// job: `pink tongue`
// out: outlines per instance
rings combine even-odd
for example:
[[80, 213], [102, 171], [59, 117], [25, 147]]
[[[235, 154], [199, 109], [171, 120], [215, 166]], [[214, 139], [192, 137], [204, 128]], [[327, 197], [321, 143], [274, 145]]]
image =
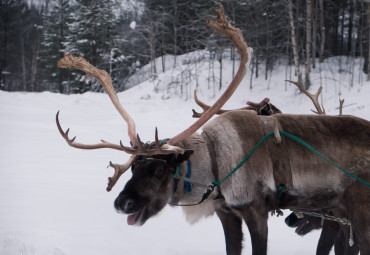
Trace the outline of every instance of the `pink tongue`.
[[127, 217], [127, 224], [130, 225], [134, 225], [136, 221], [136, 220], [139, 215], [141, 211], [137, 211], [139, 212], [132, 214]]

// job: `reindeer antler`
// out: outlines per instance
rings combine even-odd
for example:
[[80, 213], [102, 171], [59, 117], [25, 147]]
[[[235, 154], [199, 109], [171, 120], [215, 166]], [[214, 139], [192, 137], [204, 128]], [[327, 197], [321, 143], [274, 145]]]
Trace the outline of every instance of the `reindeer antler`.
[[109, 148], [123, 151], [122, 147], [119, 145], [110, 143], [106, 141], [102, 140], [101, 139], [101, 143], [97, 144], [88, 145], [86, 144], [76, 143], [74, 142], [76, 138], [77, 137], [75, 137], [71, 139], [68, 137], [69, 131], [71, 129], [68, 128], [65, 133], [60, 125], [59, 118], [59, 110], [56, 115], [56, 123], [59, 131], [62, 136], [71, 147], [82, 149], [90, 150], [94, 149]]
[[251, 54], [253, 50], [249, 48], [246, 42], [240, 29], [234, 27], [229, 24], [224, 14], [224, 10], [222, 5], [220, 5], [219, 9], [216, 10], [217, 20], [206, 20], [207, 25], [216, 31], [224, 35], [231, 40], [238, 50], [240, 54], [240, 64], [237, 72], [233, 80], [225, 91], [219, 99], [193, 124], [185, 130], [168, 141], [168, 145], [169, 144], [173, 145], [178, 143], [195, 132], [210, 119], [213, 115], [217, 113], [226, 102], [232, 95], [244, 77], [246, 73], [246, 64], [249, 59], [249, 54]]
[[[192, 109], [193, 115], [192, 117], [195, 118], [200, 118], [211, 106], [208, 105], [199, 100], [198, 96], [197, 98], [196, 90], [194, 90], [194, 99], [197, 104], [203, 109], [203, 112], [201, 113], [196, 112], [194, 109]], [[218, 114], [222, 114], [231, 110], [226, 110], [220, 109], [215, 113]], [[246, 107], [242, 108], [236, 110], [242, 110], [248, 108]]]
[[339, 99], [339, 115], [342, 116], [343, 110], [344, 99]]
[[75, 57], [71, 54], [66, 54], [63, 59], [58, 61], [58, 67], [65, 68], [76, 68], [99, 80], [108, 94], [115, 107], [126, 122], [128, 126], [128, 132], [131, 142], [132, 147], [126, 147], [121, 144], [120, 145], [112, 144], [103, 140], [100, 144], [87, 145], [74, 142], [76, 138], [68, 139], [69, 128], [65, 133], [60, 125], [58, 117], [59, 113], [58, 111], [56, 118], [58, 129], [62, 136], [70, 146], [81, 149], [91, 149], [110, 148], [124, 151], [132, 155], [128, 161], [124, 165], [119, 165], [110, 163], [110, 166], [114, 168], [115, 172], [113, 176], [109, 178], [107, 190], [111, 190], [119, 178], [131, 165], [137, 155], [152, 155], [157, 154], [184, 153], [183, 149], [174, 145], [193, 133], [213, 116], [231, 96], [243, 78], [246, 72], [246, 64], [248, 60], [248, 55], [251, 51], [244, 39], [242, 33], [239, 29], [232, 27], [227, 21], [223, 11], [223, 7], [221, 5], [217, 12], [217, 21], [206, 20], [206, 22], [210, 27], [229, 38], [239, 50], [241, 57], [240, 65], [237, 73], [234, 79], [219, 100], [197, 121], [187, 129], [167, 142], [161, 145], [158, 139], [158, 133], [156, 129], [155, 149], [145, 149], [140, 139], [135, 130], [135, 123], [128, 113], [124, 110], [112, 85], [111, 78], [106, 71], [98, 69], [90, 64], [83, 57]]
[[325, 110], [321, 107], [318, 101], [318, 98], [322, 90], [322, 86], [321, 85], [315, 95], [307, 91], [300, 82], [290, 81], [292, 80], [286, 80], [286, 81], [291, 83], [297, 86], [301, 91], [302, 92], [309, 97], [312, 101], [317, 111], [310, 110], [317, 114], [325, 114]]
[[[255, 111], [259, 114], [263, 108], [267, 106], [269, 104], [270, 100], [269, 98], [264, 98], [261, 102], [257, 103], [249, 101], [247, 101], [247, 104], [248, 106], [240, 108], [229, 110], [220, 109], [216, 114], [218, 114], [219, 115], [229, 111], [244, 110], [251, 110]], [[208, 105], [203, 102], [197, 97], [196, 90], [194, 90], [194, 99], [197, 104], [203, 109], [203, 113], [199, 113], [193, 109], [192, 108], [193, 116], [191, 117], [196, 118], [200, 118], [211, 106]]]
[[99, 81], [103, 86], [105, 90], [109, 96], [113, 104], [119, 113], [127, 123], [128, 127], [128, 132], [131, 142], [133, 146], [137, 144], [135, 122], [125, 109], [122, 106], [112, 84], [111, 78], [107, 72], [99, 69], [91, 65], [87, 60], [82, 57], [76, 57], [69, 53], [67, 53], [64, 57], [58, 61], [58, 67], [63, 68], [74, 68], [82, 71], [93, 77], [99, 80]]
[[66, 54], [63, 59], [58, 61], [58, 67], [65, 68], [73, 68], [78, 69], [99, 80], [102, 85], [109, 96], [113, 104], [119, 113], [127, 123], [128, 127], [128, 135], [129, 135], [132, 147], [131, 148], [123, 146], [121, 141], [120, 145], [107, 142], [101, 139], [101, 143], [95, 144], [83, 144], [75, 142], [76, 137], [71, 139], [68, 137], [69, 129], [64, 133], [59, 121], [59, 111], [56, 116], [56, 123], [59, 131], [62, 136], [71, 147], [82, 149], [94, 149], [109, 148], [124, 151], [134, 155], [130, 157], [129, 161], [122, 165], [112, 164], [109, 165], [115, 169], [114, 176], [109, 178], [107, 191], [110, 191], [117, 181], [120, 176], [126, 171], [127, 171], [134, 159], [135, 155], [152, 155], [155, 153], [167, 154], [174, 153], [183, 153], [183, 150], [179, 147], [167, 145], [161, 147], [159, 144], [157, 132], [156, 133], [156, 138], [157, 150], [148, 150], [144, 149], [143, 144], [140, 139], [135, 130], [135, 124], [132, 118], [119, 102], [119, 99], [113, 87], [110, 76], [106, 71], [98, 69], [90, 64], [87, 60], [81, 57], [76, 57], [71, 54]]
[[135, 158], [135, 157], [133, 154], [126, 163], [121, 165], [117, 164], [112, 164], [114, 163], [110, 162], [108, 167], [110, 167], [114, 168], [114, 174], [112, 177], [108, 177], [108, 184], [106, 189], [108, 192], [111, 191], [111, 190], [118, 180], [122, 174], [128, 170], [131, 166]]

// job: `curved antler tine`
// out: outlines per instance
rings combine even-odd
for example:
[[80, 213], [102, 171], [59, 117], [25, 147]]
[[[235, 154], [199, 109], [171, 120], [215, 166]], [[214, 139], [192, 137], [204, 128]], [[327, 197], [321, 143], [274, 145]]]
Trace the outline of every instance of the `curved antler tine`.
[[321, 85], [316, 93], [317, 94], [312, 94], [306, 90], [303, 86], [299, 81], [297, 82], [289, 80], [285, 80], [297, 86], [300, 90], [302, 92], [310, 98], [314, 105], [317, 111], [310, 110], [317, 114], [325, 114], [325, 111], [322, 106], [320, 106], [318, 99], [319, 96], [322, 90], [322, 86]]
[[120, 144], [121, 150], [129, 154], [135, 155], [139, 154], [136, 152], [139, 150], [132, 147], [128, 147], [123, 145], [122, 141], [120, 141]]
[[194, 90], [194, 99], [197, 104], [205, 111], [209, 109], [210, 107], [211, 106], [207, 105], [201, 101], [199, 99], [197, 96], [196, 90]]
[[339, 99], [339, 116], [341, 116], [343, 111], [343, 109], [344, 99]]
[[192, 108], [193, 114], [192, 118], [200, 118], [203, 114], [204, 112], [210, 108], [211, 107], [207, 105], [200, 101], [197, 96], [196, 90], [194, 90], [194, 99], [197, 104], [203, 109], [203, 113], [199, 113], [197, 112], [193, 109]]
[[257, 103], [249, 101], [248, 100], [246, 104], [253, 107], [260, 108], [266, 104], [267, 104], [271, 101], [270, 100], [269, 98], [264, 98], [261, 102]]
[[160, 148], [161, 147], [160, 142], [158, 138], [158, 129], [156, 126], [155, 131], [155, 140], [156, 148]]
[[108, 178], [108, 182], [107, 189], [106, 189], [108, 192], [111, 191], [111, 190], [118, 180], [122, 174], [128, 170], [132, 164], [133, 160], [134, 162], [135, 157], [133, 154], [126, 163], [121, 165], [115, 164], [114, 164], [111, 162], [109, 162], [109, 166], [113, 168], [114, 168], [114, 174], [113, 176]]
[[101, 143], [97, 144], [87, 144], [75, 143], [76, 135], [75, 137], [71, 139], [68, 137], [70, 129], [68, 128], [65, 133], [60, 125], [59, 118], [59, 110], [56, 115], [56, 124], [58, 129], [60, 133], [67, 143], [69, 145], [72, 147], [80, 149], [85, 149], [89, 150], [94, 149], [109, 148], [118, 150], [122, 150], [122, 149], [119, 145], [110, 143], [103, 140], [102, 141]]
[[[208, 105], [201, 101], [197, 96], [196, 90], [194, 90], [194, 99], [197, 104], [203, 109], [203, 112], [201, 113], [196, 112], [193, 108], [192, 110], [193, 114], [192, 117], [195, 118], [200, 118], [211, 106]], [[231, 110], [227, 110], [219, 109], [216, 114], [222, 114]]]
[[195, 118], [200, 118], [201, 117], [203, 113], [200, 113], [196, 112], [193, 108], [192, 110], [193, 114], [192, 117]]
[[72, 54], [68, 53], [63, 58], [58, 61], [58, 67], [63, 68], [74, 68], [82, 71], [95, 78], [99, 80], [99, 81], [103, 86], [105, 90], [109, 96], [113, 104], [119, 113], [123, 118], [126, 122], [128, 126], [128, 134], [134, 147], [136, 144], [136, 139], [135, 122], [125, 109], [121, 106], [119, 99], [113, 86], [111, 78], [109, 74], [105, 71], [101, 70], [90, 64], [87, 60], [82, 57], [74, 57]]
[[144, 152], [145, 151], [145, 147], [144, 149], [143, 144], [139, 136], [139, 134], [137, 134], [137, 144], [138, 150]]
[[247, 50], [249, 49], [247, 44], [240, 29], [235, 28], [228, 23], [226, 18], [224, 12], [222, 5], [221, 4], [217, 12], [217, 20], [206, 20], [207, 25], [218, 32], [224, 35], [231, 40], [238, 50], [240, 54], [240, 64], [237, 72], [233, 80], [225, 91], [220, 98], [216, 101], [214, 105], [210, 108], [193, 124], [185, 130], [171, 139], [168, 143], [172, 145], [176, 144], [195, 132], [204, 124], [216, 113], [217, 113], [226, 102], [232, 95], [241, 82], [244, 77], [246, 73], [246, 64], [249, 59], [249, 55], [252, 54], [252, 50]]

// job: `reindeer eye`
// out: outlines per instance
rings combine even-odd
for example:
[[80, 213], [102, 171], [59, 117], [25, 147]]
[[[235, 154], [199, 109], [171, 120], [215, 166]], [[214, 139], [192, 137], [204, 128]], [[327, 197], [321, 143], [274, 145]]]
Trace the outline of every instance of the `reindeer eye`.
[[154, 173], [155, 176], [160, 177], [164, 174], [164, 168], [163, 166], [159, 166], [155, 168]]

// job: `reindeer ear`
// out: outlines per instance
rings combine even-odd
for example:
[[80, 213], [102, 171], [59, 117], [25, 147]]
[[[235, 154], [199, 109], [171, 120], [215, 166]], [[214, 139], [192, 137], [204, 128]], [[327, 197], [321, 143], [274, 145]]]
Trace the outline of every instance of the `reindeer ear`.
[[[173, 162], [175, 162], [177, 164], [181, 163], [188, 160], [193, 153], [195, 151], [191, 150], [187, 150], [182, 154], [178, 154], [176, 158], [173, 158]], [[172, 155], [174, 155], [173, 153]]]
[[185, 154], [182, 154], [183, 160], [184, 161], [188, 160], [193, 153], [195, 151], [191, 150], [187, 150], [183, 153]]

